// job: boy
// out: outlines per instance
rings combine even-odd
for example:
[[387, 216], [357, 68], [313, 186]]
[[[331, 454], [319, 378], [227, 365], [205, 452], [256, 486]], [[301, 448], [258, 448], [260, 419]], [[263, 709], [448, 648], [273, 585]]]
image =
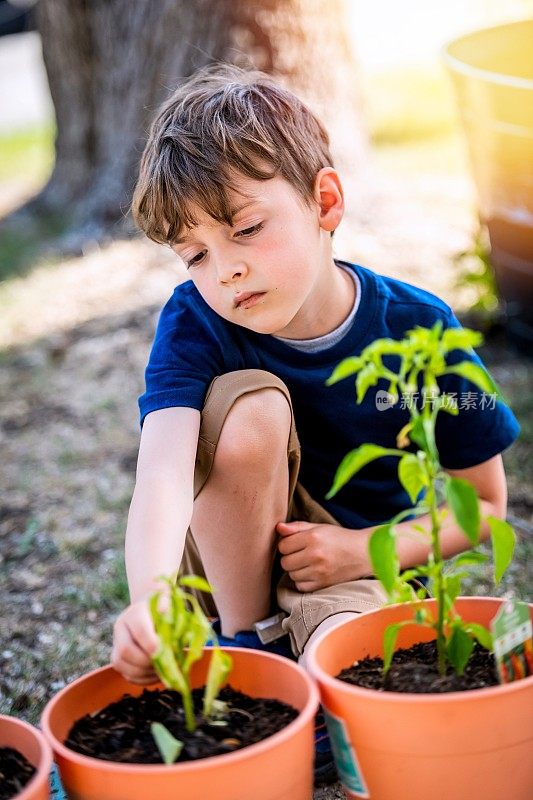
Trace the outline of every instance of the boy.
[[[203, 600], [208, 611], [219, 618], [222, 641], [261, 646], [252, 626], [280, 609], [293, 653], [305, 663], [306, 648], [322, 631], [346, 617], [381, 605], [386, 597], [372, 574], [366, 545], [373, 528], [410, 504], [397, 478], [397, 461], [369, 465], [330, 501], [324, 500], [340, 460], [349, 450], [368, 440], [391, 447], [408, 414], [399, 404], [383, 413], [377, 409], [375, 391], [356, 407], [352, 380], [327, 388], [325, 382], [340, 361], [380, 337], [400, 338], [414, 325], [459, 325], [448, 306], [428, 293], [332, 257], [332, 237], [344, 213], [342, 181], [332, 165], [325, 128], [299, 100], [264, 75], [226, 66], [203, 70], [180, 87], [158, 113], [144, 153], [133, 205], [137, 223], [152, 240], [168, 244], [187, 265], [191, 280], [177, 287], [161, 314], [146, 374], [146, 392], [140, 399], [142, 430], [136, 483], [126, 535], [126, 561], [132, 603], [116, 620], [113, 663], [128, 679], [142, 684], [155, 680], [150, 659], [158, 644], [148, 613], [147, 598], [159, 585], [156, 578], [183, 570], [205, 575], [214, 588], [213, 602]], [[517, 437], [517, 421], [502, 403], [440, 417], [438, 440], [443, 467], [477, 486], [484, 515], [506, 516], [506, 484], [500, 453]], [[408, 522], [398, 526], [401, 563], [404, 568], [426, 561], [429, 550], [427, 537], [413, 532]], [[443, 534], [443, 555], [449, 557], [470, 546], [449, 515]], [[458, 378], [446, 388], [458, 393], [476, 388]], [[428, 518], [417, 521], [429, 529]]]

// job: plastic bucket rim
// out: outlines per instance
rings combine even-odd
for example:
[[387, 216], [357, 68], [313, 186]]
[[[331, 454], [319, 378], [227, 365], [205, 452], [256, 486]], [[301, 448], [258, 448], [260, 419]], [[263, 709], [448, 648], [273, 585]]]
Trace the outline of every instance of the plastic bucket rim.
[[[331, 634], [343, 626], [353, 625], [354, 620], [346, 620], [338, 623], [322, 634], [311, 645], [307, 662], [309, 671], [318, 685], [322, 683], [339, 694], [372, 698], [372, 702], [393, 702], [403, 704], [411, 704], [424, 705], [450, 703], [459, 703], [463, 700], [470, 700], [489, 698], [496, 693], [522, 691], [529, 686], [533, 687], [533, 675], [510, 683], [477, 689], [439, 693], [408, 693], [388, 691], [383, 692], [358, 686], [342, 681], [326, 672], [317, 661], [316, 653], [322, 642]], [[457, 600], [471, 600], [491, 602], [498, 600], [505, 603], [505, 598], [481, 597], [458, 597]], [[357, 620], [370, 614], [376, 614], [383, 609], [379, 608], [359, 614]], [[385, 607], [392, 609], [393, 605]], [[530, 608], [533, 604], [527, 603]]]
[[139, 775], [148, 773], [152, 775], [165, 774], [171, 769], [187, 772], [208, 768], [216, 764], [229, 764], [240, 761], [248, 754], [258, 754], [270, 748], [273, 740], [280, 744], [280, 739], [287, 738], [303, 729], [315, 715], [320, 703], [320, 699], [317, 685], [305, 671], [294, 662], [279, 655], [246, 648], [227, 648], [231, 652], [254, 653], [266, 658], [281, 661], [292, 669], [296, 666], [309, 691], [309, 697], [304, 707], [286, 727], [263, 740], [239, 749], [232, 753], [222, 754], [170, 765], [162, 764], [130, 764], [108, 761], [84, 755], [70, 749], [57, 739], [49, 724], [49, 718], [57, 702], [75, 685], [96, 674], [115, 669], [109, 664], [84, 674], [58, 692], [46, 705], [41, 716], [41, 723], [44, 735], [57, 757], [98, 768], [104, 772], [132, 773]]
[[533, 78], [523, 78], [489, 70], [471, 65], [450, 53], [450, 49], [457, 44], [479, 34], [482, 35], [487, 32], [508, 29], [526, 23], [533, 23], [533, 18], [515, 20], [501, 24], [476, 29], [448, 41], [441, 49], [442, 58], [450, 70], [458, 73], [490, 83], [526, 90], [533, 90]]

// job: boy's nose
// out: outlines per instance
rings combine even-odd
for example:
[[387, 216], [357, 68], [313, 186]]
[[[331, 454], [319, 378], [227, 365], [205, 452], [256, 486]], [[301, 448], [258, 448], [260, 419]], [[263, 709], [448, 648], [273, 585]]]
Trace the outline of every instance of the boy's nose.
[[217, 265], [217, 274], [219, 282], [225, 284], [231, 283], [245, 276], [247, 272], [247, 266], [242, 262], [232, 262], [234, 263], [229, 263]]

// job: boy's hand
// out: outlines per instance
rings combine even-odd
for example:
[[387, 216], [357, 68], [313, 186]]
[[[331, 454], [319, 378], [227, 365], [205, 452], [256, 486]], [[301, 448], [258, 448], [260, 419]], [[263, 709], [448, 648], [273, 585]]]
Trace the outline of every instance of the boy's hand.
[[157, 650], [160, 644], [159, 639], [154, 629], [148, 605], [148, 597], [128, 606], [119, 616], [116, 621], [114, 627], [113, 648], [111, 658], [112, 666], [130, 682], [138, 684], [150, 684], [159, 680], [152, 666], [151, 657]]
[[276, 529], [281, 538], [278, 544], [278, 550], [282, 554], [281, 565], [295, 583], [297, 589], [302, 592], [313, 591], [340, 583], [373, 575], [368, 556], [368, 539], [373, 529], [353, 531], [333, 524], [320, 524], [303, 521], [294, 521], [289, 523], [282, 522], [277, 524]]

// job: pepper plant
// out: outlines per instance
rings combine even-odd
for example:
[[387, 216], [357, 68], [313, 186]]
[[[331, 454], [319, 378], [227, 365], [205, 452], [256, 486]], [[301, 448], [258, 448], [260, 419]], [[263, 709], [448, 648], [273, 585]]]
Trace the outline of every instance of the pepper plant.
[[[498, 388], [482, 366], [470, 360], [449, 364], [446, 357], [453, 351], [473, 352], [472, 348], [482, 343], [482, 335], [474, 330], [453, 328], [444, 329], [439, 321], [431, 329], [418, 327], [407, 332], [402, 340], [378, 339], [364, 349], [359, 356], [347, 358], [340, 363], [327, 381], [328, 386], [356, 374], [357, 404], [361, 403], [369, 389], [383, 379], [388, 382], [387, 402], [395, 406], [401, 396], [409, 413], [409, 421], [399, 430], [395, 449], [368, 443], [360, 446], [346, 455], [339, 466], [327, 497], [331, 498], [364, 466], [382, 457], [393, 456], [398, 458], [398, 476], [413, 505], [375, 529], [369, 540], [369, 554], [375, 576], [382, 582], [390, 603], [414, 601], [414, 619], [390, 625], [384, 634], [384, 674], [389, 670], [398, 633], [402, 626], [414, 623], [435, 629], [439, 672], [443, 676], [449, 662], [459, 675], [465, 670], [476, 640], [485, 648], [492, 649], [491, 633], [481, 624], [463, 621], [453, 607], [469, 566], [487, 561], [488, 556], [472, 548], [446, 563], [442, 557], [440, 533], [443, 521], [450, 511], [473, 547], [480, 542], [481, 513], [477, 491], [468, 481], [448, 475], [440, 464], [435, 434], [438, 415], [442, 413], [457, 415], [459, 410], [455, 396], [441, 392], [439, 384], [445, 376], [454, 375], [467, 379], [482, 391], [482, 396], [500, 395]], [[397, 523], [408, 518], [413, 518], [413, 527], [418, 533], [429, 537], [431, 547], [428, 562], [401, 572], [396, 545]], [[495, 582], [499, 583], [512, 558], [515, 541], [514, 531], [508, 523], [493, 516], [487, 516], [492, 546]], [[414, 590], [410, 582], [420, 578], [428, 580], [436, 600], [436, 616], [421, 602], [426, 595], [425, 589]], [[415, 519], [427, 513], [432, 523], [429, 534]]]
[[[165, 686], [180, 693], [182, 697], [186, 729], [190, 732], [195, 732], [196, 724], [190, 675], [192, 665], [201, 658], [206, 644], [209, 639], [217, 642], [216, 636], [196, 597], [188, 589], [194, 589], [205, 592], [212, 592], [211, 587], [205, 579], [191, 574], [177, 578], [161, 578], [169, 587], [165, 594], [166, 610], [160, 611], [162, 591], [155, 592], [150, 599], [150, 610], [156, 632], [161, 645], [152, 658], [154, 669]], [[203, 698], [202, 716], [213, 724], [226, 724], [220, 718], [226, 710], [225, 704], [217, 699], [219, 691], [232, 669], [232, 658], [216, 644], [212, 651]], [[178, 740], [160, 723], [152, 723], [152, 734], [166, 763], [172, 763], [179, 757], [183, 744]]]

